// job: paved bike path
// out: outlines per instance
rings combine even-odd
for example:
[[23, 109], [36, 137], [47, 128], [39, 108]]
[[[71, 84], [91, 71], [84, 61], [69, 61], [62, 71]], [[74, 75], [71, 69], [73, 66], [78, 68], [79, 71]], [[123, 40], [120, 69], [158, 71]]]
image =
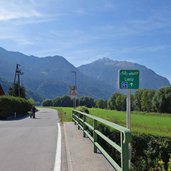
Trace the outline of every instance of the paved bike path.
[[64, 130], [66, 146], [67, 160], [68, 166], [68, 170], [71, 171], [114, 171], [114, 169], [104, 157], [102, 154], [93, 152], [93, 145], [91, 141], [87, 138], [83, 138], [83, 134], [82, 130], [78, 130], [76, 124], [75, 126], [73, 122], [68, 122], [64, 123]]

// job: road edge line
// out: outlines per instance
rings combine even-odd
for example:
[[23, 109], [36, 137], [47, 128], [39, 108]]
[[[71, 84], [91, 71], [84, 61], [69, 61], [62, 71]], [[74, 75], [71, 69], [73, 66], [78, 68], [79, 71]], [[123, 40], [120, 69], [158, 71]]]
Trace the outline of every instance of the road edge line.
[[55, 158], [54, 171], [61, 171], [61, 127], [59, 122], [58, 125], [58, 132], [57, 141], [56, 154]]

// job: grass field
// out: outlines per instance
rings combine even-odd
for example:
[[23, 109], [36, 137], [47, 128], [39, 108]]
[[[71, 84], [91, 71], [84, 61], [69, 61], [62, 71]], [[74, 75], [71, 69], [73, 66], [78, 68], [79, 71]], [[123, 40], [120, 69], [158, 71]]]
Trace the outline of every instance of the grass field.
[[[131, 131], [134, 133], [139, 133], [163, 136], [171, 137], [171, 114], [164, 114], [150, 113], [136, 112], [132, 112], [131, 115]], [[121, 125], [124, 126], [126, 125], [126, 112], [121, 112], [117, 111], [100, 109], [94, 108], [89, 108], [90, 115], [91, 114], [110, 121]], [[60, 117], [62, 122], [68, 122], [72, 120], [72, 108], [71, 108], [57, 107], [59, 108], [54, 108], [60, 111]]]

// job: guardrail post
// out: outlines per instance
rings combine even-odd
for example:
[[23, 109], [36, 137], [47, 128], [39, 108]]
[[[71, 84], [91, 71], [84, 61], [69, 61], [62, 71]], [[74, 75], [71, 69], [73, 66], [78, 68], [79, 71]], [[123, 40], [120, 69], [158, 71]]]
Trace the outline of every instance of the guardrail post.
[[72, 110], [72, 121], [74, 121], [75, 126], [76, 124], [75, 112], [76, 111]]
[[124, 133], [120, 132], [120, 136], [121, 146], [122, 151], [121, 156], [121, 165], [122, 171], [129, 171], [130, 170], [129, 165], [129, 153], [128, 142], [126, 140], [126, 136], [125, 138]]
[[83, 125], [84, 123], [83, 128], [83, 135], [84, 139], [86, 136], [85, 132], [86, 128], [85, 121], [86, 123], [86, 117], [87, 116], [83, 115]]
[[79, 127], [80, 123], [79, 124], [80, 120], [79, 122], [80, 114], [79, 112], [77, 116], [78, 116], [77, 123], [78, 121], [78, 130], [80, 130], [80, 125]]
[[97, 133], [96, 135], [95, 131], [97, 128], [97, 121], [95, 120], [93, 120], [93, 128], [94, 128], [93, 132], [94, 146], [94, 153], [97, 153], [97, 148], [95, 144], [97, 141]]

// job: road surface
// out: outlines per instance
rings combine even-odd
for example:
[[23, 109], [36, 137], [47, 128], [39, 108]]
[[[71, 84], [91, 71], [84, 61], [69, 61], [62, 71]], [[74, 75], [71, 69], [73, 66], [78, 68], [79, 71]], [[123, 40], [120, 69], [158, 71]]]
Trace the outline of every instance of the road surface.
[[36, 119], [31, 119], [28, 117], [23, 119], [17, 120], [4, 121], [0, 121], [0, 171], [53, 171], [54, 167], [56, 151], [58, 131], [58, 125], [59, 119], [56, 111], [51, 109], [39, 109], [39, 112], [36, 113]]

